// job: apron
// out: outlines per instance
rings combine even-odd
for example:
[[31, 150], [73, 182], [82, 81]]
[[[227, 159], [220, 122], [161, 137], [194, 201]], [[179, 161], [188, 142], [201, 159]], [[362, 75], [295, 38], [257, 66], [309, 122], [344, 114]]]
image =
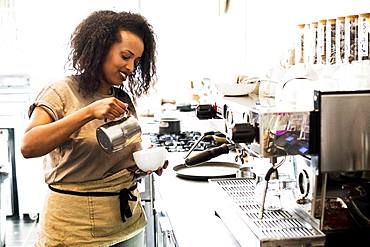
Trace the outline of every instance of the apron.
[[[125, 169], [115, 174], [101, 180], [81, 183], [77, 184], [55, 184], [51, 185], [52, 191], [48, 194], [40, 221], [39, 237], [35, 245], [38, 247], [61, 246], [109, 246], [126, 240], [134, 236], [142, 231], [146, 225], [147, 221], [140, 202], [140, 194], [136, 187], [130, 172]], [[128, 208], [123, 206], [123, 199], [122, 191], [128, 194]]]

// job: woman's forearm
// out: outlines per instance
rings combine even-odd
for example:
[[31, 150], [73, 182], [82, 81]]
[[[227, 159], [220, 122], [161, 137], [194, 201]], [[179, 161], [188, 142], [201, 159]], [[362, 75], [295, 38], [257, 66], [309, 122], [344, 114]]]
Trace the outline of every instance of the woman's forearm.
[[45, 124], [41, 124], [33, 127], [27, 131], [24, 136], [21, 151], [25, 158], [39, 157], [44, 155], [48, 153], [65, 142], [72, 134], [94, 118], [90, 112], [89, 107], [85, 107], [57, 121], [52, 122]]

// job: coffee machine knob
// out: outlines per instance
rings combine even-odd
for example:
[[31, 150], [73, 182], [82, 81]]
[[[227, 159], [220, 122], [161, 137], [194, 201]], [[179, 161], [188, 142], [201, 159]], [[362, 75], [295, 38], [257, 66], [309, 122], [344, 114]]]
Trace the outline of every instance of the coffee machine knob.
[[297, 201], [298, 204], [305, 204], [309, 202], [308, 196], [310, 192], [310, 182], [308, 172], [305, 170], [303, 170], [299, 173], [298, 178], [298, 188], [301, 195], [301, 199], [300, 197]]

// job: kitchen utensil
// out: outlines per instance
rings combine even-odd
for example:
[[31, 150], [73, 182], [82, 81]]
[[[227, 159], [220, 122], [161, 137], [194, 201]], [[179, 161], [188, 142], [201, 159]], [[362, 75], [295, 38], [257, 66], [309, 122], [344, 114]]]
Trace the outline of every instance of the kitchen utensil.
[[159, 134], [178, 134], [181, 132], [181, 128], [180, 121], [178, 118], [172, 117], [163, 117], [165, 118], [161, 118], [159, 125]]
[[103, 149], [105, 151], [109, 153], [116, 152], [123, 149], [126, 146], [132, 143], [140, 142], [142, 133], [141, 128], [137, 120], [134, 116], [128, 115], [127, 114], [118, 120], [113, 121], [106, 123], [98, 128], [96, 131], [96, 135], [98, 142]]
[[217, 131], [208, 131], [210, 132], [205, 132], [192, 146], [185, 156], [184, 155], [184, 159], [188, 158], [188, 157], [192, 152], [199, 144], [202, 141], [207, 139], [208, 140], [212, 139], [216, 142], [214, 143], [220, 143], [224, 144], [229, 142], [226, 140], [226, 136], [222, 133]]
[[167, 156], [167, 151], [165, 147], [152, 147], [152, 148], [140, 150], [133, 153], [133, 157], [139, 169], [146, 172], [147, 171], [154, 171], [161, 167], [164, 163], [165, 160]]
[[266, 195], [268, 190], [268, 186], [270, 179], [278, 179], [278, 171], [277, 169], [284, 163], [285, 159], [285, 157], [283, 160], [276, 164], [277, 160], [277, 158], [275, 157], [271, 157], [270, 160], [272, 166], [267, 172], [265, 176], [265, 183], [263, 184], [262, 197], [259, 213], [258, 217], [261, 219], [263, 218], [264, 210], [265, 209]]
[[235, 146], [231, 144], [222, 144], [221, 146], [213, 148], [200, 152], [190, 157], [185, 159], [185, 165], [188, 166], [192, 166], [200, 163], [205, 162], [209, 160], [222, 154], [230, 153], [228, 152]]
[[176, 107], [176, 109], [180, 111], [181, 112], [186, 112], [195, 111], [195, 110], [197, 106], [197, 105], [189, 103], [180, 103], [182, 104], [177, 104]]
[[209, 162], [204, 162], [190, 167], [184, 164], [177, 165], [173, 169], [176, 173], [177, 176], [184, 179], [200, 181], [208, 181], [208, 179], [219, 178], [231, 178], [236, 177], [236, 174], [240, 167], [240, 165], [235, 163], [223, 162], [215, 162], [207, 161]]

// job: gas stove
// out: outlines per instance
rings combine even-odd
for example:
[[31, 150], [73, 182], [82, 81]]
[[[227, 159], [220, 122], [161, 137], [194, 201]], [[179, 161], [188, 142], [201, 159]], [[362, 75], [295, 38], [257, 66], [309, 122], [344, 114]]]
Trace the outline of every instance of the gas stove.
[[[185, 131], [178, 134], [166, 134], [150, 133], [150, 139], [151, 143], [157, 146], [162, 146], [166, 147], [167, 151], [172, 152], [185, 152], [189, 151], [192, 146], [202, 137], [202, 133], [195, 131]], [[218, 144], [212, 139], [204, 139], [195, 147], [194, 151], [203, 151], [210, 148], [218, 146]]]

